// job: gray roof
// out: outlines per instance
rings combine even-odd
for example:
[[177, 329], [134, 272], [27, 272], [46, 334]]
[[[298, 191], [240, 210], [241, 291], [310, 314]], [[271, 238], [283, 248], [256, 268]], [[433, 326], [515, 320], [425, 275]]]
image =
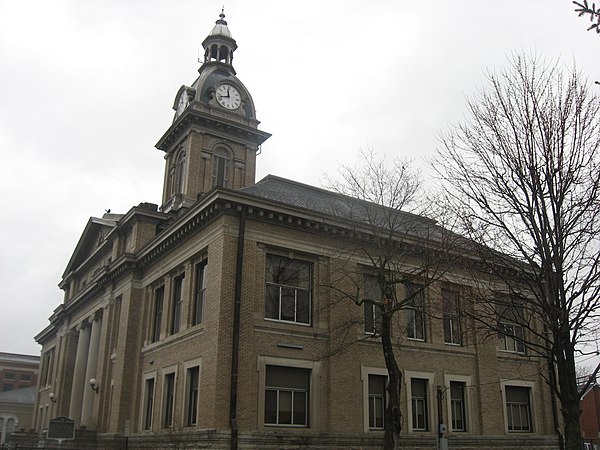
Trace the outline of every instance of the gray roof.
[[279, 203], [283, 205], [295, 207], [351, 222], [355, 225], [359, 223], [369, 226], [377, 226], [386, 230], [394, 230], [402, 233], [419, 234], [427, 228], [431, 237], [431, 227], [438, 228], [435, 221], [424, 217], [390, 208], [320, 188], [272, 175], [268, 175], [254, 185], [239, 190], [242, 192]]
[[10, 390], [11, 391], [0, 392], [0, 403], [34, 404], [35, 402], [37, 391], [37, 386], [31, 386], [25, 388]]

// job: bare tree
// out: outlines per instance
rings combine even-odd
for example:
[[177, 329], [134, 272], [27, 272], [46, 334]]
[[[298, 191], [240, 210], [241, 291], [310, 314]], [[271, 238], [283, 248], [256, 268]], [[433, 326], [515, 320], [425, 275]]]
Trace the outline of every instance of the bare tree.
[[[595, 29], [598, 34], [600, 34], [600, 5], [596, 10], [595, 3], [592, 3], [591, 9], [589, 6], [587, 0], [583, 0], [582, 4], [576, 1], [573, 1], [574, 4], [579, 7], [575, 9], [580, 17], [585, 14], [589, 14], [592, 25], [588, 29], [588, 31]], [[593, 21], [596, 20], [596, 23]]]
[[[504, 315], [528, 325], [524, 333], [516, 333], [510, 328], [498, 329], [498, 320], [480, 320], [494, 330], [513, 337], [514, 345], [521, 343], [528, 352], [547, 358], [550, 369], [547, 382], [560, 401], [564, 442], [568, 450], [580, 450], [579, 405], [581, 388], [577, 384], [575, 360], [600, 317], [600, 99], [576, 69], [566, 72], [535, 57], [515, 55], [505, 71], [488, 74], [489, 87], [467, 102], [468, 117], [464, 123], [456, 125], [441, 138], [442, 145], [436, 154], [434, 167], [446, 187], [448, 209], [456, 212], [461, 226], [459, 231], [481, 245], [477, 247], [486, 268], [505, 280], [504, 293], [512, 300], [497, 305], [497, 317]], [[600, 369], [597, 365], [586, 381], [587, 385], [594, 381]], [[500, 271], [499, 267], [509, 267], [510, 271]]]
[[[339, 266], [340, 270], [332, 274], [329, 287], [336, 292], [338, 301], [351, 301], [365, 310], [365, 319], [338, 325], [337, 333], [357, 336], [347, 332], [359, 322], [369, 334], [363, 339], [379, 339], [388, 373], [387, 402], [384, 418], [384, 449], [400, 449], [402, 422], [400, 399], [402, 374], [395, 352], [398, 336], [392, 333], [393, 324], [397, 329], [399, 321], [394, 319], [398, 312], [406, 310], [412, 319], [410, 333], [424, 333], [419, 327], [425, 313], [424, 292], [428, 285], [440, 277], [448, 265], [444, 247], [445, 232], [435, 221], [413, 213], [421, 204], [421, 181], [419, 173], [411, 167], [410, 162], [398, 160], [389, 165], [371, 152], [362, 153], [362, 167], [341, 166], [338, 181], [328, 180], [331, 188], [342, 195], [339, 203], [333, 206], [333, 213], [344, 220], [352, 229], [346, 246], [340, 250], [339, 258], [344, 260]], [[343, 347], [357, 342], [351, 338], [341, 340]]]

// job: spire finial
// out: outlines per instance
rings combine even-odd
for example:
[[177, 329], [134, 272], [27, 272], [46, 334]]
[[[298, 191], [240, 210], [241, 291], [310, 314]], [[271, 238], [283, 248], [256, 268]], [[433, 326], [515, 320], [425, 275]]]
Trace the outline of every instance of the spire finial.
[[228, 25], [226, 24], [228, 23], [224, 20], [225, 16], [224, 9], [224, 4], [222, 7], [221, 13], [219, 14], [219, 18], [216, 22], [216, 24]]

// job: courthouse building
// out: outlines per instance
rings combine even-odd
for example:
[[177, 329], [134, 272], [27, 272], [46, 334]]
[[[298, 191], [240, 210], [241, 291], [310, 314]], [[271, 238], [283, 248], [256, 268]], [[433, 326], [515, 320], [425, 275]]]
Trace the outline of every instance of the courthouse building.
[[[77, 434], [101, 443], [127, 441], [129, 448], [159, 448], [180, 443], [180, 448], [382, 448], [387, 373], [376, 328], [377, 312], [337, 298], [331, 284], [335, 273], [366, 271], [370, 263], [357, 257], [340, 257], [355, 239], [369, 241], [369, 227], [360, 230], [339, 212], [361, 203], [339, 194], [272, 175], [255, 182], [255, 169], [261, 144], [271, 135], [259, 129], [253, 98], [234, 70], [232, 61], [237, 45], [222, 14], [202, 44], [206, 52], [195, 82], [176, 91], [173, 121], [156, 145], [166, 158], [162, 204], [141, 203], [124, 214], [109, 213], [89, 220], [59, 283], [65, 298], [49, 318], [49, 325], [35, 337], [42, 346], [42, 363], [34, 426], [41, 435], [55, 416], [73, 418]], [[435, 448], [439, 422], [445, 423], [451, 448], [557, 448], [551, 393], [543, 379], [547, 364], [529, 355], [519, 339], [519, 324], [504, 328], [512, 333], [481, 339], [470, 327], [467, 319], [452, 311], [434, 314], [442, 297], [467, 302], [472, 282], [459, 268], [426, 287], [420, 301], [400, 313], [394, 331], [395, 352], [404, 376], [401, 395], [404, 448]], [[433, 221], [408, 214], [399, 217], [435, 229]]]

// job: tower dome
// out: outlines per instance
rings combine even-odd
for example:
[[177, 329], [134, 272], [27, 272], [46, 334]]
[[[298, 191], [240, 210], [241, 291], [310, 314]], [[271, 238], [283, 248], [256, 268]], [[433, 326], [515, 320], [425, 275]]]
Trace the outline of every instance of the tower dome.
[[235, 42], [225, 20], [225, 15], [223, 10], [222, 10], [212, 30], [202, 43], [204, 50], [204, 63], [215, 62], [220, 62], [231, 66], [233, 58], [233, 53], [237, 48], [236, 40]]

